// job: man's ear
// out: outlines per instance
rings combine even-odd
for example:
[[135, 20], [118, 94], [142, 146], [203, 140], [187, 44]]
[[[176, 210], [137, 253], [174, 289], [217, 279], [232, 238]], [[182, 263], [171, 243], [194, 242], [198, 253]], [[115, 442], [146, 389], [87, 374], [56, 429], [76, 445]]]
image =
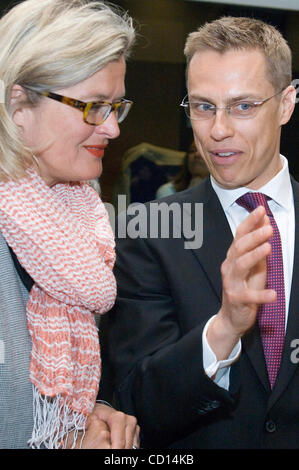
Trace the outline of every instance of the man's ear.
[[27, 101], [27, 97], [24, 89], [20, 85], [16, 84], [12, 86], [10, 101], [10, 108], [12, 111], [12, 118], [15, 124], [22, 129], [23, 129], [25, 117], [26, 112], [25, 112], [28, 107], [24, 105]]
[[281, 112], [281, 123], [279, 124], [283, 125], [287, 123], [290, 119], [293, 113], [295, 105], [296, 99], [296, 90], [293, 86], [289, 85], [283, 92]]

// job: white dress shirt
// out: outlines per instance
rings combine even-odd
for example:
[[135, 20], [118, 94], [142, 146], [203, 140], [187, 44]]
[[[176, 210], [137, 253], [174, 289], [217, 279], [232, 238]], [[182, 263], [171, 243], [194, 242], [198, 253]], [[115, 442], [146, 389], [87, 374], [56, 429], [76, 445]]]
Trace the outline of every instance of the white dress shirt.
[[[270, 181], [257, 191], [244, 187], [228, 190], [221, 187], [211, 175], [211, 184], [219, 199], [234, 237], [238, 226], [248, 215], [248, 211], [235, 202], [240, 197], [248, 192], [260, 192], [272, 198], [268, 203], [279, 229], [281, 238], [284, 273], [286, 308], [286, 325], [287, 323], [292, 277], [294, 252], [295, 230], [295, 220], [293, 194], [288, 167], [288, 160], [281, 154], [282, 168], [278, 174]], [[229, 388], [229, 377], [230, 365], [238, 359], [241, 351], [241, 340], [236, 345], [227, 360], [222, 361], [218, 361], [207, 341], [206, 332], [212, 317], [207, 323], [203, 332], [203, 362], [205, 371], [209, 377], [215, 376], [215, 382], [220, 386], [227, 389]]]

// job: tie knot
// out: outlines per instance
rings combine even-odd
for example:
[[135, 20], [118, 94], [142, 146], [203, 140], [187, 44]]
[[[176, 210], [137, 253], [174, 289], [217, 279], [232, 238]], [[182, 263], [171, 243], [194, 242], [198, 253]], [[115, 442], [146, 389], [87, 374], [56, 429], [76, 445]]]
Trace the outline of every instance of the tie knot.
[[248, 212], [252, 212], [256, 207], [260, 206], [264, 206], [266, 210], [266, 212], [268, 216], [272, 216], [272, 213], [269, 207], [267, 202], [270, 198], [264, 194], [263, 193], [253, 192], [248, 192], [236, 200], [236, 203], [245, 208]]

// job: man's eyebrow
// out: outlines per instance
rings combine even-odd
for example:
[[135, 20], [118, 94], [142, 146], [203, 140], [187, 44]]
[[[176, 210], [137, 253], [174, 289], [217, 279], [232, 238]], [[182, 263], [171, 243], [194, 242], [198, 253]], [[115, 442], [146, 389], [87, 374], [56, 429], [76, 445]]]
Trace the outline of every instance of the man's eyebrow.
[[[249, 93], [245, 93], [243, 94], [227, 97], [226, 102], [227, 103], [231, 103], [240, 101], [247, 100], [259, 101], [260, 97], [259, 99], [256, 94]], [[189, 96], [189, 101], [204, 102], [214, 104], [214, 100], [202, 95], [196, 94], [194, 94]]]

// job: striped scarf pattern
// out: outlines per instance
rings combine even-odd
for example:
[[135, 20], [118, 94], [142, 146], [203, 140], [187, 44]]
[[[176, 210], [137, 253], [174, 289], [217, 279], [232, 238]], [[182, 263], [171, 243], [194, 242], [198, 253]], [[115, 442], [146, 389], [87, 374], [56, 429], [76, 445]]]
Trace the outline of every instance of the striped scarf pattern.
[[97, 193], [86, 183], [57, 184], [50, 189], [34, 170], [29, 170], [28, 177], [17, 181], [0, 182], [0, 230], [22, 265], [34, 280], [27, 305], [27, 322], [32, 341], [30, 369], [30, 379], [33, 385], [34, 429], [29, 443], [31, 447], [59, 448], [69, 432], [74, 430], [74, 445], [79, 431], [84, 431], [87, 417], [94, 407], [101, 373], [100, 347], [94, 314], [102, 314], [109, 310], [115, 302], [116, 286], [113, 270], [115, 260], [114, 239], [107, 212]]

